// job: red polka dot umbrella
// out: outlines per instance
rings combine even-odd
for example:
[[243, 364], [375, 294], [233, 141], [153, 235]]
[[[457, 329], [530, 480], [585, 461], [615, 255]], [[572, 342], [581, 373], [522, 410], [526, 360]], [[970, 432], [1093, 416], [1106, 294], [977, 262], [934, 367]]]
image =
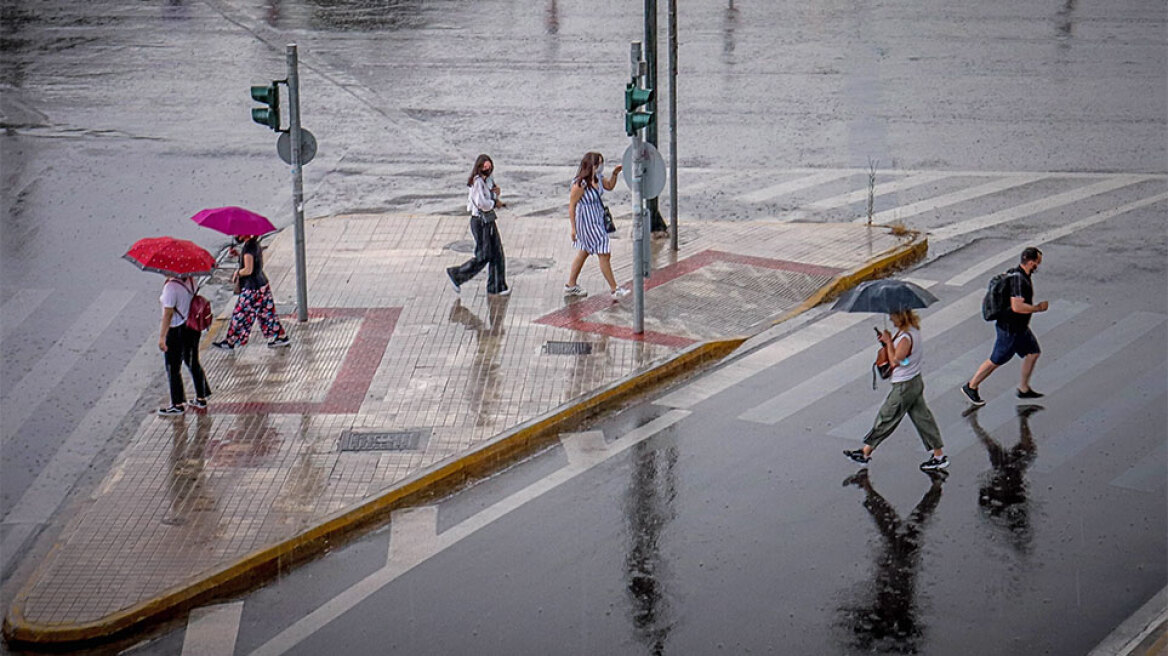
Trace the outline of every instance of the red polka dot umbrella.
[[183, 277], [210, 274], [215, 267], [215, 258], [206, 250], [191, 241], [167, 237], [141, 239], [132, 246], [123, 257], [142, 269], [170, 276]]

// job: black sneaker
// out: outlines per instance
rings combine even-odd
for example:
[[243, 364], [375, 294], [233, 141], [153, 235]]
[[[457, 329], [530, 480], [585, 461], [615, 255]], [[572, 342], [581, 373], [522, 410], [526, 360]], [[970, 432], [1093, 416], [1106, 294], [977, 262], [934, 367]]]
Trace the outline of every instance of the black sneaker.
[[920, 465], [920, 470], [928, 472], [928, 471], [946, 469], [949, 465], [948, 457], [943, 455], [940, 458], [932, 457]]
[[183, 415], [185, 411], [184, 406], [180, 405], [172, 405], [168, 407], [158, 409], [157, 414], [161, 416], [176, 416]]
[[289, 337], [285, 336], [275, 338], [266, 344], [268, 348], [275, 348], [290, 347], [290, 342]]
[[457, 295], [460, 295], [461, 291], [461, 286], [456, 282], [450, 269], [446, 270], [452, 291]]
[[1032, 399], [1041, 398], [1045, 395], [1032, 389], [1025, 391], [1018, 389], [1017, 388], [1016, 393], [1017, 397], [1023, 399]]
[[187, 404], [193, 408], [202, 410], [207, 408], [207, 401], [199, 399], [187, 400]]
[[984, 406], [986, 402], [981, 398], [978, 390], [971, 387], [967, 382], [962, 385], [961, 390], [966, 399], [975, 406]]
[[844, 450], [843, 454], [855, 462], [862, 465], [867, 465], [870, 461], [870, 457], [864, 457], [862, 448], [855, 450]]
[[234, 345], [231, 344], [225, 340], [220, 341], [214, 342], [213, 341], [212, 346], [216, 348], [228, 351], [232, 351], [234, 349]]

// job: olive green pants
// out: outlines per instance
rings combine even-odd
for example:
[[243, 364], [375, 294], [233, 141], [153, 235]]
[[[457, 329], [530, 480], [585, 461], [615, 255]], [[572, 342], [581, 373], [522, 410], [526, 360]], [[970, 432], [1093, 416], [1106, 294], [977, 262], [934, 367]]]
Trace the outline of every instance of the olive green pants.
[[907, 413], [927, 449], [932, 450], [941, 449], [943, 445], [939, 429], [933, 416], [924, 399], [924, 385], [922, 376], [918, 375], [909, 380], [892, 384], [892, 388], [878, 413], [872, 428], [863, 442], [874, 449], [897, 428], [903, 418]]

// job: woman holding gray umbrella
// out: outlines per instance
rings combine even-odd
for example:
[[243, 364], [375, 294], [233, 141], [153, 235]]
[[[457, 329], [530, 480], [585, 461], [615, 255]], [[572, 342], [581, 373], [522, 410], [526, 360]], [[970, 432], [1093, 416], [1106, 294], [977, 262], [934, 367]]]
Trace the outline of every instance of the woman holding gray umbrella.
[[856, 462], [865, 465], [869, 463], [873, 450], [897, 428], [904, 416], [908, 415], [926, 448], [932, 452], [929, 459], [920, 465], [920, 470], [928, 472], [948, 468], [949, 462], [943, 451], [943, 444], [939, 428], [925, 400], [921, 366], [923, 358], [923, 341], [920, 330], [920, 320], [912, 307], [923, 307], [936, 300], [933, 295], [913, 284], [900, 281], [885, 280], [862, 284], [839, 301], [835, 308], [851, 311], [872, 311], [876, 307], [895, 308], [888, 311], [890, 320], [897, 331], [894, 335], [887, 330], [877, 331], [884, 354], [892, 368], [890, 379], [892, 387], [860, 449], [843, 451], [845, 455]]

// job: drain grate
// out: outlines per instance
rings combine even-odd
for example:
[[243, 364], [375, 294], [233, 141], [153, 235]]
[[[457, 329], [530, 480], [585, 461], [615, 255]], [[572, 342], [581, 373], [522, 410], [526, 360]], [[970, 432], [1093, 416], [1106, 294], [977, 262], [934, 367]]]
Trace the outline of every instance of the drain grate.
[[590, 355], [592, 352], [592, 342], [574, 341], [547, 341], [542, 348], [545, 355]]
[[421, 447], [423, 440], [428, 434], [428, 430], [412, 430], [410, 431], [378, 432], [368, 432], [346, 431], [342, 434], [340, 442], [341, 451], [408, 451], [417, 450]]

